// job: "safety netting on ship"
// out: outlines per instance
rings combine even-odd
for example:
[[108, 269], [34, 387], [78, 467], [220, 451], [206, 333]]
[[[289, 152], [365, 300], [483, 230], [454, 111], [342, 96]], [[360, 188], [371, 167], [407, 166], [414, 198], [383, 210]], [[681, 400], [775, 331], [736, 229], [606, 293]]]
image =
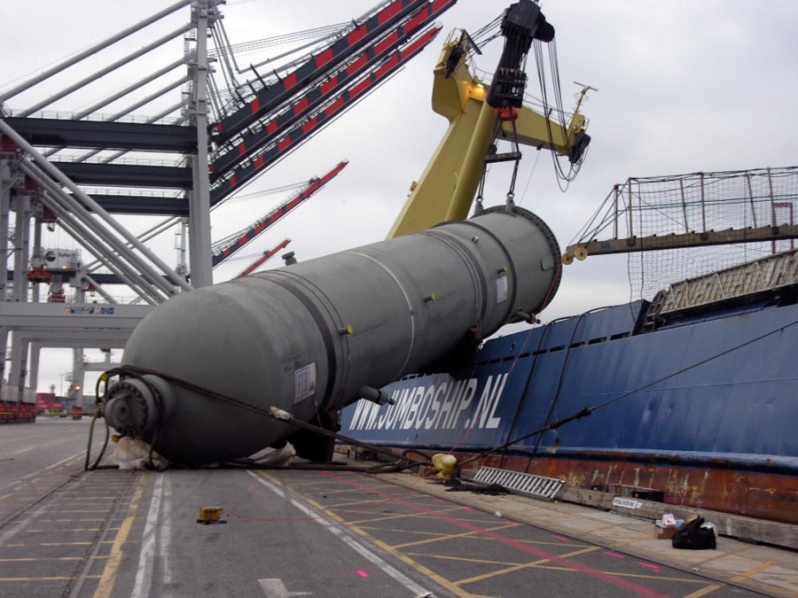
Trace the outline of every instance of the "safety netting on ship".
[[744, 264], [795, 248], [796, 239], [788, 238], [795, 223], [795, 208], [798, 203], [798, 166], [737, 171], [695, 173], [664, 177], [630, 178], [624, 184], [615, 186], [596, 215], [580, 234], [579, 244], [610, 236], [616, 247], [628, 246], [628, 271], [631, 299], [651, 299], [661, 290], [667, 289], [671, 284]]

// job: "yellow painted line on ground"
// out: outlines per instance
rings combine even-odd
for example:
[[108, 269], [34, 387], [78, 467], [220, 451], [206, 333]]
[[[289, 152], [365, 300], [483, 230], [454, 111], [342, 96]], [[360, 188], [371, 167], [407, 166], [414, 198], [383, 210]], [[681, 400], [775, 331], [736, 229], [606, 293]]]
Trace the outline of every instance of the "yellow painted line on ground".
[[[70, 576], [44, 576], [42, 577], [32, 577], [0, 578], [0, 583], [5, 582], [12, 582], [51, 581], [69, 581], [75, 579]], [[87, 575], [86, 579], [95, 579], [99, 577], [99, 575]]]
[[[412, 513], [408, 514], [392, 514], [388, 513], [378, 517], [374, 516], [367, 518], [347, 521], [350, 525], [367, 525], [380, 522], [406, 520], [409, 519], [428, 519], [436, 517], [432, 514], [416, 514]], [[369, 511], [342, 511], [334, 507], [327, 507], [336, 510], [345, 514], [361, 514], [368, 515]], [[374, 515], [379, 514], [376, 512], [372, 512]]]
[[[382, 514], [382, 517], [371, 517], [367, 519], [353, 520], [348, 522], [353, 525], [367, 524], [382, 521], [405, 519], [429, 519], [450, 511], [457, 511], [462, 507], [454, 507], [445, 509], [441, 509], [435, 513], [380, 513], [376, 511], [364, 509], [358, 510], [341, 509], [338, 505], [328, 505], [327, 508], [350, 514]], [[468, 521], [468, 518], [458, 517], [459, 521]], [[374, 507], [376, 508], [382, 506], [382, 502]]]
[[74, 518], [68, 518], [50, 519], [46, 519], [42, 518], [37, 521], [47, 523], [72, 523], [79, 522], [83, 523], [94, 522], [100, 522], [104, 521], [104, 518], [83, 518], [78, 517]]
[[[436, 537], [427, 538], [395, 545], [394, 548], [399, 549], [403, 549], [409, 547], [418, 546], [438, 542], [477, 536], [480, 532], [476, 530], [454, 534], [437, 534]], [[509, 525], [503, 525], [481, 530], [493, 532], [514, 527]]]
[[391, 546], [372, 536], [363, 530], [357, 527], [350, 527], [351, 530], [384, 550], [402, 562], [418, 571], [455, 594], [462, 597], [474, 598], [474, 595], [458, 587], [450, 580], [444, 577], [401, 552], [392, 548]]
[[[342, 509], [348, 507], [364, 504], [372, 504], [376, 502], [380, 504], [386, 503], [389, 504], [396, 498], [402, 498], [407, 493], [404, 493], [380, 499], [375, 498], [376, 494], [369, 498], [363, 498], [362, 494], [356, 496], [350, 499], [338, 498], [338, 502], [331, 508], [338, 508]], [[324, 490], [324, 491], [328, 498], [331, 497], [337, 493], [336, 491], [328, 491]], [[458, 505], [451, 510], [462, 509], [463, 507]], [[346, 493], [351, 495], [351, 491], [347, 490]]]
[[109, 554], [107, 563], [104, 569], [96, 590], [94, 594], [94, 598], [107, 598], [111, 595], [119, 570], [123, 555], [122, 549], [126, 541], [137, 513], [147, 477], [146, 471], [140, 478], [138, 487], [135, 492], [128, 509], [128, 514], [119, 528]]
[[[81, 541], [77, 542], [61, 542], [47, 543], [43, 543], [37, 544], [40, 546], [49, 546], [53, 547], [55, 546], [92, 545], [92, 542], [88, 541]], [[106, 540], [98, 544], [107, 544], [111, 542]]]
[[278, 486], [283, 486], [283, 483], [277, 478], [264, 471], [257, 472], [272, 483]]
[[[64, 561], [83, 560], [83, 557], [54, 557], [50, 558], [32, 557], [17, 557], [13, 558], [0, 558], [0, 563], [13, 562], [31, 562], [54, 561]], [[106, 557], [96, 557], [99, 558], [108, 558]]]
[[[334, 487], [339, 483], [333, 480], [329, 481], [321, 480], [314, 480], [306, 482], [298, 481], [292, 484], [292, 487], [297, 488], [305, 488], [309, 487], [313, 488], [320, 487]], [[346, 489], [339, 489], [330, 491], [330, 494], [355, 494], [356, 490], [344, 488]]]
[[713, 584], [706, 587], [696, 591], [683, 597], [684, 598], [699, 598], [703, 596], [707, 595], [717, 590], [722, 588], [724, 586]]
[[[347, 501], [342, 501], [335, 504], [330, 507], [340, 510], [344, 510], [356, 506], [363, 505], [374, 504], [375, 500], [373, 499], [360, 499], [356, 500], [354, 499]], [[331, 492], [326, 495], [328, 496], [334, 492]]]
[[[531, 563], [519, 564], [501, 571], [465, 580], [461, 580], [456, 583], [463, 584], [489, 577], [493, 575], [513, 572], [525, 568], [532, 568], [559, 571], [570, 571], [575, 572], [575, 570], [566, 566], [554, 565], [548, 564], [551, 559], [543, 559]], [[694, 579], [678, 577], [656, 575], [610, 572], [606, 574], [621, 578], [631, 578], [645, 580], [649, 580], [678, 582], [690, 584], [702, 584], [707, 582], [701, 579]], [[697, 597], [705, 595], [699, 592], [708, 593], [722, 586], [713, 586], [707, 588], [703, 588], [694, 594], [683, 597], [684, 598]], [[568, 554], [562, 555], [561, 559], [583, 553], [601, 549], [600, 547], [593, 547], [588, 549], [573, 552]], [[446, 557], [438, 555], [431, 556], [425, 555], [429, 558], [456, 560], [472, 560], [470, 559], [459, 559], [459, 557]], [[497, 564], [492, 561], [476, 560], [476, 562], [490, 563]]]
[[732, 578], [732, 581], [736, 582], [745, 581], [751, 576], [761, 572], [775, 564], [774, 562], [768, 562], [770, 561], [762, 563], [758, 566], [748, 570]]
[[[58, 513], [61, 515], [105, 515], [108, 511], [108, 507], [107, 505], [100, 509], [87, 509], [82, 511], [78, 510], [66, 509], [58, 509]], [[94, 521], [94, 519], [86, 519], [86, 521]], [[74, 519], [70, 518], [69, 521], [74, 521]]]
[[[102, 527], [87, 527], [83, 528], [72, 528], [60, 530], [54, 530], [60, 533], [67, 533], [90, 532], [96, 532], [101, 531]], [[55, 531], [52, 529], [36, 529], [32, 530], [26, 530], [25, 534], [34, 533], [42, 533], [51, 534]]]
[[450, 581], [401, 552], [395, 550], [390, 546], [374, 537], [364, 530], [350, 524], [326, 507], [312, 499], [294, 490], [291, 490], [320, 512], [324, 513], [329, 519], [334, 520], [364, 538], [381, 548], [402, 562], [411, 567], [450, 591], [457, 596], [464, 598], [480, 598], [473, 594], [466, 592], [455, 585]]
[[408, 552], [407, 554], [412, 557], [440, 560], [444, 560], [468, 563], [472, 562], [474, 563], [490, 565], [519, 565], [523, 563], [517, 563], [505, 561], [498, 561], [487, 559], [435, 554], [419, 553]]
[[10, 497], [16, 492], [20, 490], [21, 489], [19, 486], [15, 488], [10, 492], [4, 495], [0, 496], [0, 500], [3, 500]]
[[[518, 564], [469, 578], [458, 580], [456, 585], [463, 585], [481, 581], [509, 573], [528, 568], [534, 568], [551, 562], [553, 560], [548, 558], [526, 563]], [[585, 548], [561, 555], [557, 555], [559, 559], [565, 559], [587, 553], [596, 551], [602, 548], [593, 546]], [[571, 570], [566, 567], [565, 570]]]
[[344, 525], [348, 525], [346, 521], [332, 511], [312, 499], [292, 490], [293, 493], [297, 494], [302, 497], [302, 499], [324, 514], [325, 518], [333, 520]]
[[708, 582], [704, 579], [698, 578], [693, 579], [685, 577], [681, 577], [665, 576], [657, 574], [641, 574], [617, 572], [607, 573], [616, 577], [652, 580], [668, 581], [681, 582], [689, 584], [703, 584]]
[[[115, 500], [120, 497], [118, 496], [87, 496], [85, 500], [81, 497], [77, 496], [71, 499], [71, 502], [81, 505], [87, 502], [97, 502], [102, 501], [101, 505], [111, 501]], [[61, 503], [70, 503], [70, 498], [66, 497]], [[119, 489], [122, 490], [125, 486], [120, 486]]]
[[32, 546], [46, 546], [50, 547], [63, 546], [72, 546], [91, 545], [93, 542], [84, 541], [79, 542], [69, 542], [47, 543], [37, 543], [33, 544], [21, 543], [15, 543], [5, 544], [4, 546], [8, 547], [17, 548], [28, 548]]
[[[461, 533], [463, 534], [443, 534], [442, 532], [422, 530], [421, 529], [409, 531], [405, 528], [394, 528], [380, 527], [375, 529], [383, 530], [388, 532], [392, 532], [413, 534], [422, 537], [426, 536], [431, 538], [450, 537], [457, 537], [466, 536], [470, 534], [478, 534], [477, 530]], [[492, 531], [510, 529], [518, 526], [515, 524], [506, 524], [504, 525], [497, 525], [493, 527], [485, 528], [485, 531]], [[363, 529], [369, 529], [369, 526], [363, 525]], [[562, 543], [557, 544], [562, 546]]]

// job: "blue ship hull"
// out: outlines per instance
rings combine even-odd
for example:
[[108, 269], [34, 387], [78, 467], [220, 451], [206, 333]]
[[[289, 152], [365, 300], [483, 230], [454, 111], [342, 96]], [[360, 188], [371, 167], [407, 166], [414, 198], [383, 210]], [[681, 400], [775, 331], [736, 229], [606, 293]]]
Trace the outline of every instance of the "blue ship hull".
[[[433, 374], [408, 377], [385, 388], [397, 403], [380, 407], [362, 400], [342, 413], [342, 432], [359, 440], [396, 448], [455, 452], [464, 457], [490, 451], [479, 463], [567, 479], [569, 485], [600, 490], [631, 486], [662, 491], [665, 501], [798, 524], [798, 396], [798, 304], [782, 305], [776, 295], [745, 303], [691, 314], [647, 332], [641, 329], [649, 303], [642, 301], [588, 313], [486, 342], [472, 362], [451, 374]], [[589, 414], [552, 428], [552, 424], [580, 413]]]

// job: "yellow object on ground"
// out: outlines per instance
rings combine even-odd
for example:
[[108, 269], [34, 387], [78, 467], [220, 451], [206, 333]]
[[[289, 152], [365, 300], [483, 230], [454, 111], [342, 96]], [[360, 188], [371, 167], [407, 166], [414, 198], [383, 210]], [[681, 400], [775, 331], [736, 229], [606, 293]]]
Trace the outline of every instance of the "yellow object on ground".
[[435, 454], [432, 458], [433, 465], [438, 472], [435, 477], [442, 479], [450, 479], [453, 477], [454, 469], [457, 463], [456, 457], [450, 454]]

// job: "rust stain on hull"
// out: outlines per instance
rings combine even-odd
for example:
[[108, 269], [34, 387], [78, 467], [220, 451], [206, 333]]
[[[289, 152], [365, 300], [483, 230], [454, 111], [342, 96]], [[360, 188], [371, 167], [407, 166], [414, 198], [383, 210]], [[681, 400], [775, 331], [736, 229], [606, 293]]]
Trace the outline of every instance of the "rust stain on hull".
[[480, 464], [566, 480], [567, 485], [578, 488], [611, 490], [615, 487], [633, 485], [663, 491], [665, 503], [730, 513], [798, 525], [798, 476], [794, 476], [761, 472], [742, 472], [738, 470], [692, 467], [670, 464], [666, 465], [644, 464], [621, 461], [538, 457], [530, 461], [529, 457], [488, 457]]

